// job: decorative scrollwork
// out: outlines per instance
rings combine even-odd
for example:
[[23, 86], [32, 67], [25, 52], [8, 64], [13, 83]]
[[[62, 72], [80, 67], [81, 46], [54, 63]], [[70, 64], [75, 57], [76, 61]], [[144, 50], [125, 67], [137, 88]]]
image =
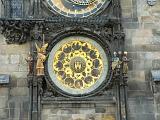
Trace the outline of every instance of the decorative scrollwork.
[[[50, 32], [54, 33], [58, 33], [64, 31], [64, 29], [69, 29], [67, 28], [74, 29], [89, 29], [94, 32], [107, 34], [109, 33], [103, 32], [105, 27], [107, 29], [114, 25], [116, 21], [116, 19], [114, 19], [103, 17], [84, 18], [80, 19], [74, 18], [56, 17], [51, 17], [53, 18], [37, 19], [27, 19], [23, 20], [5, 19], [0, 19], [0, 30], [5, 37], [8, 44], [16, 43], [20, 44], [24, 43], [29, 40], [31, 39], [29, 38], [33, 36], [37, 36], [35, 35], [40, 32], [40, 34], [44, 33], [48, 34]], [[32, 37], [34, 38], [36, 37]]]
[[29, 39], [30, 32], [31, 26], [30, 22], [19, 21], [11, 20], [5, 20], [1, 21], [1, 32], [4, 36], [6, 38], [6, 42], [9, 44], [13, 43], [17, 43], [21, 44], [27, 41], [27, 39]]

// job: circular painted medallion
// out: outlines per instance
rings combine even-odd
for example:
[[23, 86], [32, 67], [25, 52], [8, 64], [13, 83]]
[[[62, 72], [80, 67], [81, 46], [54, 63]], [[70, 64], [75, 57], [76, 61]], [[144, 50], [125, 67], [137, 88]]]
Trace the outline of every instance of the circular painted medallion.
[[48, 64], [48, 72], [51, 79], [54, 84], [60, 89], [66, 93], [74, 95], [85, 94], [87, 94], [93, 91], [99, 87], [105, 80], [108, 73], [109, 67], [108, 62], [108, 57], [105, 52], [103, 48], [94, 40], [88, 37], [78, 36], [71, 36], [63, 39], [54, 46], [49, 54], [49, 57], [47, 62]]
[[68, 43], [61, 45], [57, 51], [56, 50], [55, 56], [53, 59], [53, 71], [57, 78], [61, 83], [67, 87], [69, 87], [75, 89], [85, 89], [90, 87], [95, 84], [98, 79], [100, 78], [102, 71], [103, 65], [102, 58], [98, 50], [95, 46], [88, 42], [77, 39], [78, 40], [69, 41]]
[[47, 3], [52, 10], [64, 16], [69, 17], [76, 17], [81, 18], [89, 16], [95, 13], [101, 9], [105, 4], [109, 4], [110, 0], [46, 0], [47, 2]]

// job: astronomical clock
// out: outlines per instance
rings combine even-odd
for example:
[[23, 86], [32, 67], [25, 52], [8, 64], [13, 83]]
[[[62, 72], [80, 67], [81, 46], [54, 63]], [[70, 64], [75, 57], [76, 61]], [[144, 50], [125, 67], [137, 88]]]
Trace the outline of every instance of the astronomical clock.
[[[43, 4], [47, 10], [46, 15], [53, 16], [51, 20], [55, 17], [62, 20], [58, 25], [53, 26], [52, 30], [56, 33], [53, 38], [49, 41], [49, 46], [47, 50], [47, 55], [48, 55], [47, 59], [45, 63], [45, 73], [47, 82], [52, 90], [57, 92], [57, 93], [65, 96], [74, 97], [82, 97], [91, 96], [97, 94], [101, 90], [107, 88], [110, 84], [112, 79], [111, 62], [112, 56], [111, 47], [111, 43], [109, 42], [112, 38], [107, 37], [109, 34], [113, 33], [113, 27], [107, 27], [108, 21], [108, 17], [111, 11], [111, 7], [112, 1], [110, 0], [44, 0]], [[102, 22], [105, 25], [99, 26]], [[52, 25], [47, 25], [49, 29]], [[50, 30], [45, 34], [49, 34]], [[103, 30], [103, 36], [102, 32]]]
[[[47, 29], [43, 32], [48, 36], [54, 36], [53, 38], [49, 37], [47, 42], [49, 43], [47, 50], [47, 58], [45, 62], [45, 78], [49, 87], [51, 91], [54, 91], [64, 96], [73, 97], [84, 97], [91, 96], [96, 94], [110, 85], [112, 77], [111, 64], [112, 55], [111, 48], [110, 38], [107, 37], [108, 34], [112, 33], [112, 27], [107, 28], [108, 17], [111, 11], [111, 7], [112, 1], [110, 0], [42, 0], [43, 8], [42, 10], [43, 16], [50, 18], [49, 21], [55, 21], [54, 25], [50, 23], [44, 25]], [[105, 36], [100, 33], [104, 30], [107, 35]], [[99, 24], [104, 24], [100, 26]]]
[[97, 93], [97, 91], [105, 86], [110, 82], [111, 68], [111, 55], [108, 44], [103, 41], [99, 36], [94, 33], [89, 33], [86, 31], [78, 31], [78, 33], [74, 31], [70, 31], [69, 33], [65, 33], [61, 36], [58, 35], [55, 39], [58, 43], [51, 42], [51, 47], [47, 50], [51, 52], [49, 52], [49, 56], [46, 62], [47, 66], [46, 67], [46, 73], [48, 77], [50, 84], [61, 93], [65, 95], [78, 97], [81, 96], [86, 96]]
[[66, 17], [77, 18], [82, 18], [87, 17], [93, 15], [97, 15], [97, 14], [102, 12], [105, 8], [107, 8], [111, 1], [112, 0], [45, 0], [45, 4], [49, 9], [51, 12], [58, 15], [58, 14]]
[[[41, 115], [41, 109], [45, 104], [52, 105], [55, 103], [60, 105], [55, 105], [60, 107], [62, 103], [66, 104], [70, 103], [78, 108], [76, 104], [79, 103], [89, 103], [89, 106], [93, 106], [97, 107], [96, 103], [106, 102], [107, 105], [112, 102], [118, 108], [117, 113], [125, 110], [120, 108], [125, 104], [120, 104], [127, 100], [121, 101], [122, 96], [126, 97], [126, 82], [127, 77], [125, 76], [128, 70], [127, 61], [127, 54], [121, 54], [124, 50], [124, 35], [121, 21], [121, 9], [120, 0], [2, 0], [3, 4], [2, 6], [3, 18], [0, 18], [0, 30], [6, 39], [6, 42], [10, 44], [22, 44], [29, 41], [30, 52], [26, 59], [29, 71], [27, 77], [30, 95], [30, 116], [32, 120], [39, 120]], [[121, 91], [121, 87], [123, 87], [123, 91]], [[120, 95], [124, 92], [123, 96]]]
[[[46, 50], [46, 58], [44, 62], [44, 72], [42, 88], [45, 96], [50, 96], [50, 94], [54, 93], [52, 96], [79, 97], [96, 96], [99, 92], [103, 93], [103, 92], [108, 90], [111, 85], [113, 80], [112, 77], [113, 73], [111, 63], [112, 65], [112, 57], [113, 51], [121, 51], [123, 48], [123, 34], [121, 33], [122, 27], [120, 20], [121, 13], [120, 12], [120, 0], [27, 0], [22, 2], [22, 0], [6, 0], [4, 9], [6, 9], [5, 15], [8, 18], [17, 18], [15, 19], [10, 19], [6, 22], [0, 22], [0, 26], [6, 26], [2, 31], [6, 38], [8, 43], [23, 43], [30, 39], [37, 41], [38, 45], [48, 43], [48, 46]], [[35, 51], [30, 51], [34, 54], [35, 54]], [[31, 50], [35, 50], [32, 47]], [[37, 59], [40, 61], [40, 58]]]

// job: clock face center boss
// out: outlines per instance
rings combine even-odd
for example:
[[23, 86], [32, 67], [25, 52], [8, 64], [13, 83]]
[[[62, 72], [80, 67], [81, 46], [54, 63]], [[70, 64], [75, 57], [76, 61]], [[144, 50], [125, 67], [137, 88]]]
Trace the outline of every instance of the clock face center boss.
[[84, 71], [86, 67], [86, 61], [81, 57], [76, 57], [72, 59], [71, 58], [70, 65], [71, 70], [75, 72], [75, 73], [79, 73], [84, 72]]
[[105, 79], [108, 72], [108, 59], [102, 47], [94, 40], [90, 38], [81, 36], [71, 36], [63, 39], [54, 46], [51, 51], [49, 55], [48, 62], [48, 72], [51, 79], [54, 84], [61, 90], [70, 94], [83, 94], [88, 93], [100, 86]]

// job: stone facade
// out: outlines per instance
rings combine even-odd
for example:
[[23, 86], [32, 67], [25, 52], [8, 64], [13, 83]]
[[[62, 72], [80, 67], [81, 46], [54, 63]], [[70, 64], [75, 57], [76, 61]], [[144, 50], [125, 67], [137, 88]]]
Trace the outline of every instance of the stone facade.
[[126, 36], [126, 49], [129, 53], [129, 57], [131, 58], [130, 65], [129, 77], [128, 86], [129, 90], [128, 91], [129, 116], [129, 120], [158, 120], [160, 119], [158, 110], [158, 106], [159, 106], [158, 102], [153, 95], [150, 85], [150, 71], [153, 69], [159, 69], [160, 49], [159, 50], [160, 45], [159, 42], [160, 38], [159, 34], [160, 20], [160, 1], [158, 0], [157, 0], [157, 4], [154, 6], [148, 6], [146, 0], [122, 0], [122, 11], [124, 21], [123, 24], [125, 30]]
[[[131, 58], [129, 66], [130, 69], [129, 73], [128, 90], [128, 94], [129, 120], [160, 120], [160, 95], [158, 92], [154, 94], [152, 93], [150, 85], [150, 71], [153, 69], [160, 69], [160, 0], [157, 0], [157, 4], [154, 6], [148, 6], [146, 0], [121, 0], [122, 6], [123, 23], [124, 31], [126, 35], [126, 40], [125, 47], [129, 54], [129, 58]], [[8, 86], [0, 86], [0, 120], [29, 120], [29, 91], [27, 83], [27, 64], [25, 61], [26, 56], [29, 51], [29, 43], [21, 45], [7, 45], [4, 37], [0, 34], [0, 74], [9, 74], [11, 78], [10, 85]], [[116, 114], [116, 108], [114, 103], [109, 104], [105, 104], [70, 104], [46, 105], [42, 106], [42, 120], [115, 120]]]
[[0, 119], [3, 120], [26, 120], [28, 119], [29, 103], [29, 91], [27, 83], [27, 65], [25, 61], [25, 59], [29, 50], [29, 48], [28, 44], [22, 45], [8, 45], [5, 43], [5, 39], [1, 34], [0, 36], [1, 40], [0, 41], [0, 74], [9, 74], [11, 79], [10, 82], [10, 84], [6, 86], [0, 86]]
[[78, 105], [72, 104], [68, 104], [62, 105], [62, 104], [60, 105], [44, 106], [42, 112], [42, 119], [45, 120], [77, 120], [115, 120], [115, 106], [112, 104], [99, 104], [96, 106], [93, 104], [82, 104]]

